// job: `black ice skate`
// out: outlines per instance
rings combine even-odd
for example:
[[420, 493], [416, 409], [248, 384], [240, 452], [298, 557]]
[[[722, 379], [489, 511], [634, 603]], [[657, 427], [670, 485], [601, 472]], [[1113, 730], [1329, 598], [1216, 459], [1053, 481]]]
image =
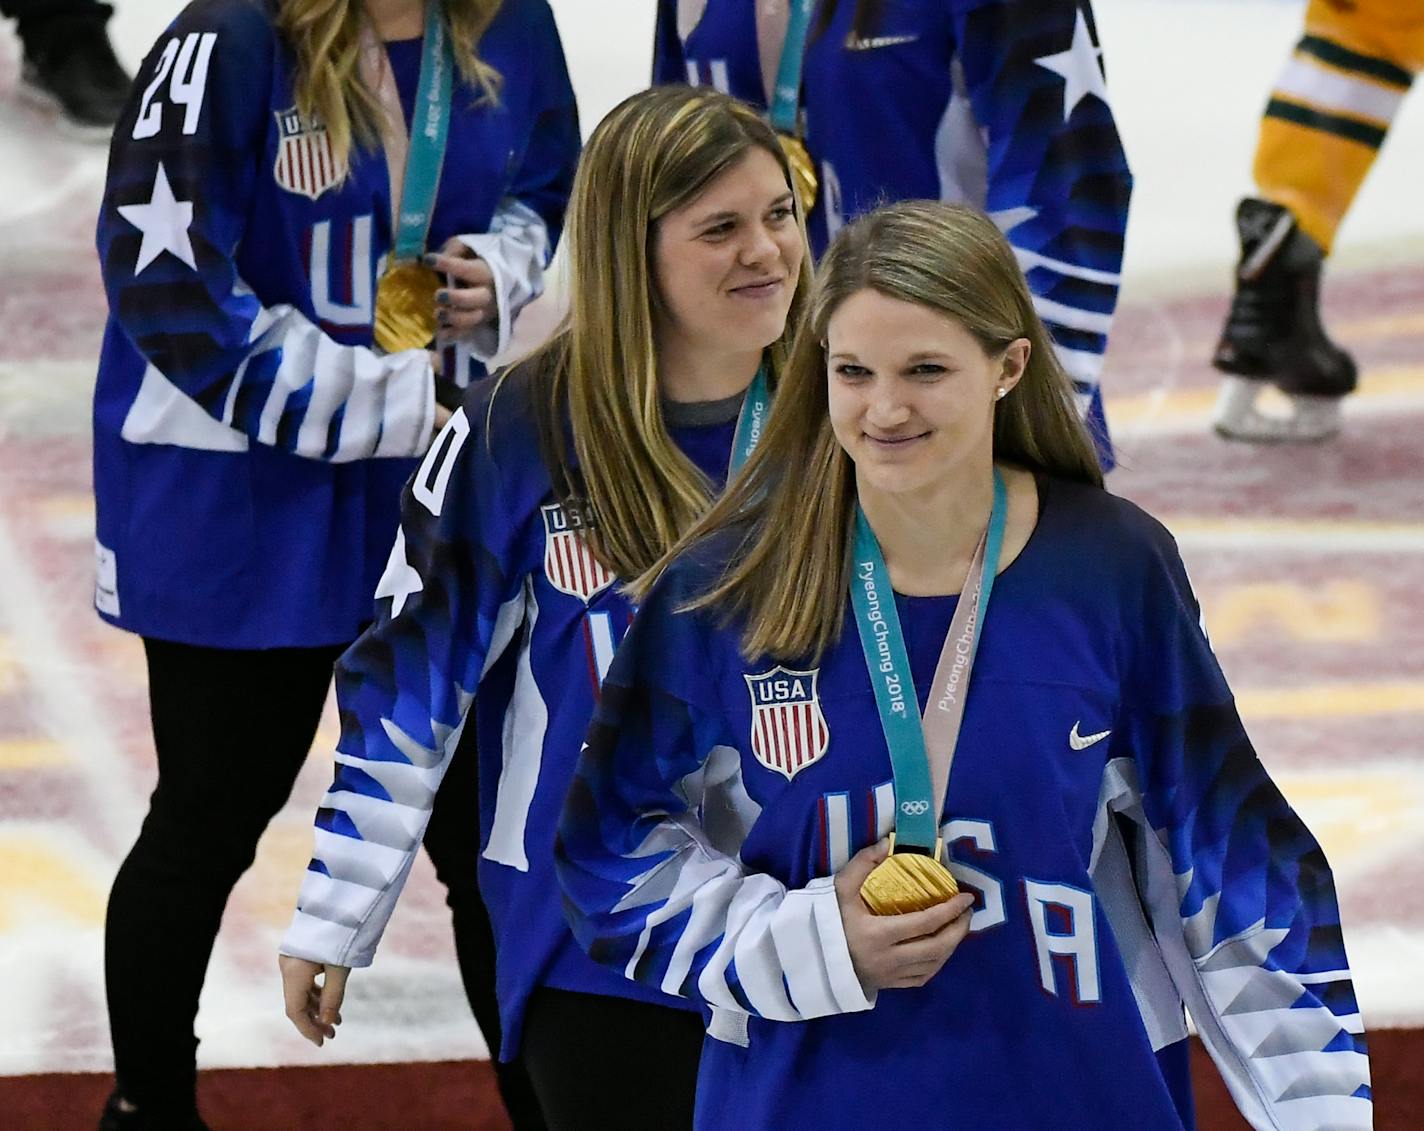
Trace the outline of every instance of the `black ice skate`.
[[94, 4], [77, 13], [68, 13], [58, 4], [38, 15], [22, 17], [18, 25], [24, 48], [19, 93], [38, 106], [57, 111], [64, 133], [88, 141], [107, 141], [125, 105], [131, 80], [116, 57], [104, 26], [113, 10], [109, 4]]
[[195, 1112], [176, 1116], [170, 1115], [160, 1119], [150, 1119], [146, 1115], [130, 1105], [115, 1091], [108, 1098], [98, 1126], [98, 1131], [211, 1131]]
[[[1253, 441], [1309, 442], [1326, 439], [1340, 431], [1340, 400], [1357, 386], [1357, 371], [1352, 357], [1329, 339], [1320, 321], [1318, 303], [1323, 253], [1284, 207], [1263, 200], [1247, 198], [1238, 205], [1237, 224], [1242, 249], [1232, 306], [1213, 359], [1214, 366], [1225, 373], [1213, 421], [1215, 430], [1226, 438]], [[1271, 383], [1288, 396], [1292, 410], [1289, 416], [1269, 416], [1256, 408], [1256, 398]]]

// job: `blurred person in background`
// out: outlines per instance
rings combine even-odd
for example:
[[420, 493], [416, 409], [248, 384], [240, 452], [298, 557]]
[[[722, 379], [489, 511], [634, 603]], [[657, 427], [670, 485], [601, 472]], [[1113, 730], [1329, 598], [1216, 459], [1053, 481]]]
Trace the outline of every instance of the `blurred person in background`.
[[1106, 471], [1115, 464], [1098, 383], [1118, 293], [1132, 179], [1111, 109], [1091, 3], [1081, 0], [659, 0], [653, 81], [712, 85], [761, 106], [802, 163], [808, 195], [815, 193], [808, 224], [813, 250], [819, 255], [846, 221], [892, 200], [920, 198], [969, 203], [988, 212], [1009, 238], [1034, 293], [1037, 310], [1050, 332]]
[[125, 104], [132, 79], [116, 58], [106, 28], [114, 7], [98, 0], [0, 0], [0, 15], [13, 19], [23, 48], [19, 94], [47, 108], [57, 110], [70, 131], [91, 140], [107, 139]]
[[[1310, 0], [1303, 35], [1273, 89], [1262, 120], [1253, 172], [1259, 196], [1240, 201], [1235, 219], [1241, 248], [1232, 304], [1212, 362], [1224, 376], [1213, 425], [1220, 435], [1237, 440], [1307, 442], [1326, 439], [1340, 431], [1340, 403], [1358, 384], [1354, 358], [1330, 338], [1320, 322], [1320, 275], [1341, 223], [1378, 154], [1397, 111], [1424, 61], [1424, 4], [1394, 0]], [[1258, 395], [1272, 384], [1288, 397], [1290, 412], [1272, 416], [1257, 409]]]
[[[517, 312], [541, 288], [542, 272], [560, 230], [580, 143], [576, 107], [552, 13], [544, 0], [196, 0], [157, 39], [117, 125], [98, 225], [98, 250], [110, 308], [94, 399], [94, 478], [97, 503], [97, 609], [104, 619], [144, 638], [159, 777], [142, 830], [114, 880], [106, 924], [106, 981], [117, 1081], [100, 1125], [106, 1130], [202, 1127], [195, 1101], [195, 1013], [229, 891], [252, 862], [260, 834], [285, 801], [314, 737], [336, 659], [361, 631], [399, 523], [399, 496], [442, 415], [436, 395], [506, 344]], [[462, 790], [426, 832], [426, 846], [449, 893], [462, 977], [490, 1046], [499, 1047], [491, 936], [475, 878], [478, 819]], [[516, 1069], [501, 1077], [517, 1125], [542, 1125]], [[448, 346], [471, 364], [439, 379], [433, 345]], [[475, 774], [470, 750], [453, 777]]]

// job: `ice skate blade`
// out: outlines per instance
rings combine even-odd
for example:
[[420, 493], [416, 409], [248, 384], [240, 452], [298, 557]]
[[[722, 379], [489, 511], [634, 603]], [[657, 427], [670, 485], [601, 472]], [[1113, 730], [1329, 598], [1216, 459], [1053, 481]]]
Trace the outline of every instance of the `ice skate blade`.
[[1268, 382], [1229, 377], [1222, 382], [1213, 419], [1213, 429], [1224, 439], [1256, 443], [1317, 443], [1331, 438], [1340, 432], [1340, 398], [1288, 394], [1290, 413], [1283, 416], [1265, 414], [1256, 407], [1257, 398], [1271, 386]]

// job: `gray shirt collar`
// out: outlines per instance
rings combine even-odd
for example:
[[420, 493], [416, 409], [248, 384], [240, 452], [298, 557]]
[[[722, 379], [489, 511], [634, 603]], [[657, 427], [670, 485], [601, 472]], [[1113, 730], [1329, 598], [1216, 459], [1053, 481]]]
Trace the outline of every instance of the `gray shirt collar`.
[[673, 402], [663, 397], [661, 403], [665, 424], [670, 428], [709, 427], [737, 420], [746, 392], [739, 392], [729, 397], [716, 400], [692, 402]]

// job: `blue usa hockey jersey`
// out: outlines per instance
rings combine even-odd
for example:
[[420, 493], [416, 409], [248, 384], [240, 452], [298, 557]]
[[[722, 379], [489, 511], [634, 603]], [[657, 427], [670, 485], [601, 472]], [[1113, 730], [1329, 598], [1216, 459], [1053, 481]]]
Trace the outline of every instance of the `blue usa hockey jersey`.
[[[476, 386], [434, 445], [404, 494], [400, 532], [377, 591], [377, 620], [340, 660], [335, 677], [342, 724], [333, 784], [317, 815], [316, 848], [282, 952], [321, 962], [352, 966], [368, 965], [422, 837], [436, 789], [462, 730], [478, 713], [482, 852], [479, 883], [496, 933], [498, 994], [507, 1056], [518, 1048], [525, 1002], [536, 985], [691, 1007], [653, 987], [637, 985], [589, 959], [574, 940], [563, 917], [551, 856], [556, 823], [602, 680], [632, 614], [614, 576], [594, 557], [556, 499], [539, 452], [529, 390], [518, 373], [491, 400], [491, 382]], [[738, 405], [733, 401], [715, 421], [679, 423], [667, 408], [671, 437], [716, 488], [726, 479]]]
[[[858, 35], [853, 25], [855, 0], [839, 0], [827, 30], [807, 43], [802, 90], [806, 142], [820, 173], [821, 188], [807, 227], [818, 256], [845, 222], [884, 203], [905, 199], [938, 199], [973, 204], [993, 216], [1012, 244], [1096, 439], [1105, 469], [1113, 465], [1097, 384], [1118, 294], [1132, 179], [1107, 96], [1090, 4], [1085, 0], [883, 0], [878, 24]], [[760, 106], [766, 106], [753, 0], [659, 0], [653, 81], [713, 86]]]
[[[1027, 546], [999, 577], [986, 619], [941, 822], [949, 867], [976, 899], [970, 934], [926, 987], [864, 994], [851, 964], [831, 877], [856, 851], [891, 831], [895, 801], [892, 771], [849, 602], [841, 640], [816, 664], [748, 662], [715, 614], [675, 612], [720, 569], [717, 545], [675, 564], [643, 605], [612, 667], [561, 821], [556, 856], [574, 931], [593, 956], [643, 985], [681, 994], [713, 1011], [699, 1078], [697, 1128], [928, 1128], [1192, 1128], [1184, 1005], [1246, 1118], [1263, 1131], [1371, 1127], [1370, 1072], [1329, 869], [1321, 850], [1260, 766], [1198, 620], [1199, 612], [1171, 536], [1134, 506], [1094, 488], [1042, 479], [1040, 521]], [[922, 707], [957, 599], [896, 597]]]
[[[140, 69], [129, 104], [115, 131], [97, 245], [110, 307], [94, 400], [94, 477], [97, 500], [98, 610], [107, 620], [141, 634], [200, 645], [247, 648], [328, 644], [353, 639], [370, 614], [370, 597], [397, 523], [399, 492], [429, 442], [434, 412], [432, 367], [423, 349], [383, 356], [372, 348], [373, 298], [392, 241], [389, 179], [382, 151], [353, 151], [347, 176], [336, 167], [323, 129], [295, 112], [292, 54], [272, 26], [273, 5], [260, 0], [195, 0], [163, 35]], [[477, 49], [503, 77], [498, 106], [476, 106], [477, 90], [456, 78], [449, 139], [427, 246], [459, 236], [492, 266], [500, 312], [499, 333], [472, 342], [467, 354], [488, 356], [535, 290], [561, 223], [580, 144], [576, 111], [557, 33], [546, 0], [506, 0]], [[420, 41], [389, 43], [388, 55], [409, 123], [420, 66]]]

